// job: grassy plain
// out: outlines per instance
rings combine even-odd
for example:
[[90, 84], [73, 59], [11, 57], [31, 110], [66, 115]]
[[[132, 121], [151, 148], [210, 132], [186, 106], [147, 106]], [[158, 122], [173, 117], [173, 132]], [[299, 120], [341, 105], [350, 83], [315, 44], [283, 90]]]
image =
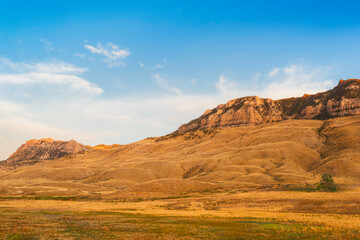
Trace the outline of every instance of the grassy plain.
[[120, 200], [103, 200], [72, 198], [55, 198], [51, 197], [35, 198], [31, 197], [11, 198], [2, 198], [0, 202], [0, 239], [7, 239], [360, 239], [360, 191], [330, 193], [316, 192], [263, 191], [244, 192], [240, 191], [234, 191], [230, 193], [220, 193], [212, 192], [167, 198]]

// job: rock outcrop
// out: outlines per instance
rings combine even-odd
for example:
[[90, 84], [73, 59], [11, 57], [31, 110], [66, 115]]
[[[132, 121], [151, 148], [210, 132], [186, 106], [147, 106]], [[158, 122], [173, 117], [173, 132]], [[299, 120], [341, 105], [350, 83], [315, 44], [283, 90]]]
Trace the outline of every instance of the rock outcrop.
[[280, 121], [288, 119], [325, 119], [335, 117], [340, 117], [352, 115], [360, 115], [360, 79], [350, 79], [346, 80], [340, 80], [337, 86], [331, 90], [311, 95], [306, 94], [302, 97], [298, 98], [291, 98], [278, 100], [266, 99], [262, 99], [256, 96], [234, 99], [225, 104], [222, 104], [211, 110], [207, 110], [203, 115], [179, 127], [177, 133], [182, 133], [193, 130], [202, 129], [210, 129], [214, 127], [239, 126], [254, 125]]
[[82, 144], [75, 141], [76, 140], [64, 141], [54, 140], [50, 138], [39, 139], [41, 140], [34, 139], [30, 140], [18, 148], [4, 163], [5, 165], [12, 166], [27, 164], [33, 164], [41, 160], [50, 160], [57, 159], [64, 156], [71, 154], [88, 151], [90, 148]]

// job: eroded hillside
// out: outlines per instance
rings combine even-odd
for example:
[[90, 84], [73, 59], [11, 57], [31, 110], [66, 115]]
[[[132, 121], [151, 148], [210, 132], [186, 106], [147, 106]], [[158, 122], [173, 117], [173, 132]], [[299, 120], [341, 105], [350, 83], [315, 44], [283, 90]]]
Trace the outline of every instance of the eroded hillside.
[[326, 120], [289, 120], [262, 125], [190, 131], [183, 134], [172, 134], [158, 138], [149, 138], [132, 144], [99, 149], [70, 155], [51, 161], [45, 161], [12, 169], [4, 167], [0, 170], [0, 195], [89, 195], [101, 193], [110, 197], [156, 197], [206, 191], [213, 189], [222, 190], [267, 187], [292, 183], [318, 182], [321, 173], [332, 173], [338, 183], [357, 188], [360, 177], [360, 115]]

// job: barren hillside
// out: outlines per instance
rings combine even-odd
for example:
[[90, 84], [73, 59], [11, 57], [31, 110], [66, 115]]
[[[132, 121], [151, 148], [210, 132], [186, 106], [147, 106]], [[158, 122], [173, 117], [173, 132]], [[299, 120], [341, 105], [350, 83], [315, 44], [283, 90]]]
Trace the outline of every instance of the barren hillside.
[[174, 134], [158, 138], [150, 138], [130, 144], [111, 148], [100, 148], [87, 152], [70, 155], [51, 161], [45, 161], [12, 169], [2, 168], [0, 175], [0, 195], [84, 195], [100, 193], [113, 197], [155, 197], [205, 191], [213, 189], [222, 190], [267, 187], [292, 183], [317, 182], [321, 173], [332, 173], [338, 183], [342, 183], [349, 187], [358, 187], [360, 176], [360, 115], [326, 120], [288, 120], [280, 122], [254, 126], [218, 128], [210, 130], [197, 130], [178, 135]]

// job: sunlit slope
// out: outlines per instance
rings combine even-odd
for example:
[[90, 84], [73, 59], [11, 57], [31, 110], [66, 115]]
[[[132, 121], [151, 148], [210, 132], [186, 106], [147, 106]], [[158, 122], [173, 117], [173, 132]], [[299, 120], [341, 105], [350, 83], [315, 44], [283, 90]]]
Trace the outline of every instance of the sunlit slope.
[[337, 118], [326, 122], [320, 130], [320, 135], [325, 138], [324, 145], [320, 150], [321, 156], [322, 156], [321, 160], [314, 165], [314, 173], [321, 173], [326, 172], [338, 177], [347, 177], [360, 178], [360, 117]]
[[327, 121], [313, 120], [291, 120], [255, 126], [226, 128], [203, 131], [188, 132], [183, 135], [170, 135], [159, 138], [151, 138], [109, 150], [95, 150], [81, 154], [70, 155], [56, 160], [45, 161], [29, 166], [24, 166], [14, 169], [1, 169], [0, 174], [0, 194], [5, 195], [27, 194], [48, 195], [72, 195], [98, 193], [114, 194], [118, 196], [135, 196], [139, 193], [160, 196], [168, 194], [181, 194], [193, 191], [203, 191], [211, 189], [226, 189], [252, 187], [262, 187], [280, 184], [302, 183], [318, 181], [320, 173], [331, 173], [339, 183], [355, 185], [360, 178], [360, 116], [336, 118]]

